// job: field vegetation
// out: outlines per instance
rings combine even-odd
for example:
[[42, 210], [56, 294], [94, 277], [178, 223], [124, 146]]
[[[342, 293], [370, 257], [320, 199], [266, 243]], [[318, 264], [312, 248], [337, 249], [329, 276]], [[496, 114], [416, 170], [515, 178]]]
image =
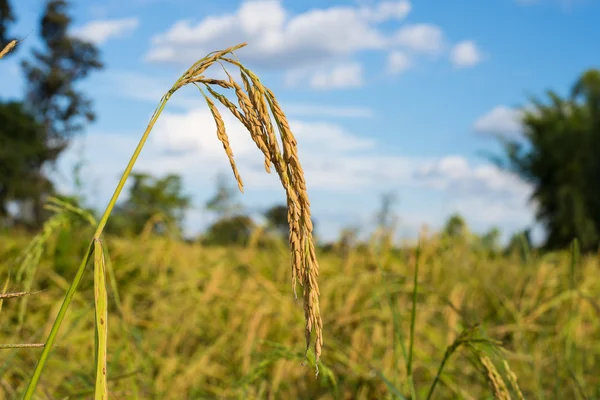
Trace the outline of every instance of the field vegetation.
[[[151, 235], [134, 238], [106, 237], [108, 276], [108, 383], [110, 398], [267, 398], [362, 399], [410, 397], [412, 383], [417, 398], [427, 398], [437, 375], [438, 379], [431, 399], [533, 398], [597, 398], [600, 394], [600, 348], [597, 343], [600, 309], [596, 294], [600, 289], [597, 256], [578, 258], [576, 250], [541, 255], [528, 249], [524, 242], [507, 254], [486, 250], [477, 236], [468, 233], [455, 237], [442, 233], [423, 237], [417, 264], [416, 247], [395, 248], [376, 238], [369, 244], [350, 246], [342, 242], [317, 252], [321, 263], [320, 285], [325, 343], [319, 377], [314, 376], [314, 353], [309, 353], [310, 365], [303, 367], [303, 306], [290, 294], [289, 253], [286, 243], [257, 232], [246, 246], [210, 246]], [[78, 239], [93, 231], [80, 225], [50, 234], [44, 244], [31, 296], [5, 300], [0, 314], [3, 343], [43, 343], [52, 327], [52, 316], [57, 312], [88, 241]], [[67, 315], [39, 387], [40, 398], [87, 398], [94, 392], [94, 284], [91, 271], [83, 280]], [[5, 398], [15, 398], [23, 392], [39, 356], [40, 349], [3, 349], [0, 382]], [[2, 271], [16, 270], [14, 263], [30, 240], [29, 235], [13, 235], [0, 240]], [[15, 277], [2, 276], [8, 287], [17, 287]], [[411, 324], [414, 328], [414, 346], [409, 350]], [[405, 353], [413, 353], [410, 375]], [[418, 293], [413, 294], [415, 273], [418, 278]], [[413, 299], [416, 303], [415, 320], [411, 321]]]

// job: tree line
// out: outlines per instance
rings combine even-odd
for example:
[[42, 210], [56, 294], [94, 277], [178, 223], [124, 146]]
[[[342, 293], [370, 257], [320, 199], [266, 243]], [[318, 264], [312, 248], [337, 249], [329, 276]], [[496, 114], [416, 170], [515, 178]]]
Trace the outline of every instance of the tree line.
[[[17, 221], [32, 227], [39, 227], [46, 217], [44, 213], [44, 200], [56, 191], [45, 170], [55, 166], [55, 162], [66, 148], [73, 136], [82, 132], [86, 123], [93, 121], [95, 116], [90, 99], [75, 86], [94, 71], [103, 68], [98, 49], [91, 43], [69, 36], [68, 31], [72, 21], [68, 13], [69, 3], [63, 0], [47, 1], [41, 18], [39, 29], [42, 48], [32, 50], [30, 55], [22, 59], [20, 63], [26, 84], [26, 90], [22, 100], [0, 101], [0, 218], [5, 224], [14, 222], [15, 217], [8, 211], [8, 203], [18, 205]], [[0, 0], [0, 42], [3, 48], [13, 37], [8, 36], [9, 28], [17, 21], [9, 0]], [[18, 46], [15, 50], [4, 57], [14, 57], [19, 53]]]
[[[69, 13], [70, 2], [66, 0], [50, 0], [45, 3], [38, 26], [42, 47], [34, 49], [20, 60], [21, 71], [27, 84], [21, 100], [0, 100], [0, 227], [10, 228], [18, 225], [37, 230], [48, 216], [43, 208], [49, 195], [59, 195], [47, 173], [71, 142], [95, 117], [92, 100], [76, 86], [95, 71], [103, 69], [100, 51], [95, 45], [69, 35], [72, 19]], [[544, 98], [532, 98], [523, 109], [522, 134], [516, 138], [496, 137], [504, 150], [492, 160], [502, 168], [519, 176], [534, 187], [532, 199], [537, 205], [536, 219], [544, 226], [547, 235], [543, 247], [550, 250], [564, 248], [577, 238], [583, 251], [597, 251], [600, 240], [600, 113], [600, 69], [589, 69], [576, 79], [570, 92], [564, 97], [549, 89]], [[137, 234], [147, 227], [158, 233], [181, 231], [184, 216], [191, 203], [190, 197], [184, 194], [180, 177], [173, 175], [157, 178], [136, 172], [127, 198], [118, 204], [108, 230], [120, 234]], [[202, 237], [208, 243], [238, 242], [246, 240], [255, 224], [235, 201], [231, 189], [221, 182], [215, 195], [205, 206], [219, 216]], [[9, 0], [0, 0], [0, 50], [13, 39], [11, 29], [17, 19]], [[276, 205], [263, 213], [273, 232], [285, 235], [287, 226], [285, 205]], [[491, 231], [486, 240], [495, 241], [499, 232]], [[446, 226], [451, 231], [459, 225], [451, 219]], [[16, 50], [5, 57], [17, 57], [20, 51]], [[76, 203], [83, 200], [75, 196], [70, 199]], [[13, 205], [17, 211], [11, 211], [9, 205]]]

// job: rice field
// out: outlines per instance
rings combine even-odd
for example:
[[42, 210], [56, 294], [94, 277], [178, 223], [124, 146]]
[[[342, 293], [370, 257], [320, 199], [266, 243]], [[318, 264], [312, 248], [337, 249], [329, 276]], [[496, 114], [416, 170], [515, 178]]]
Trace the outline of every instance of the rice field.
[[[533, 252], [502, 257], [476, 251], [466, 242], [435, 236], [423, 240], [418, 265], [415, 249], [368, 246], [317, 251], [321, 263], [320, 286], [324, 341], [319, 377], [315, 377], [314, 352], [309, 353], [309, 364], [304, 366], [303, 304], [290, 292], [289, 249], [284, 242], [259, 247], [256, 240], [245, 248], [217, 248], [149, 236], [137, 238], [106, 238], [107, 267], [115, 273], [108, 277], [108, 314], [107, 393], [111, 399], [177, 399], [377, 399], [406, 398], [427, 398], [445, 355], [449, 355], [430, 398], [437, 399], [537, 398], [542, 399], [591, 399], [600, 397], [600, 306], [595, 295], [600, 289], [598, 257], [576, 258], [569, 252], [541, 256]], [[48, 237], [30, 289], [43, 291], [26, 297], [4, 299], [0, 315], [1, 343], [40, 343], [46, 339], [87, 242], [68, 229]], [[95, 385], [95, 326], [93, 272], [88, 270], [65, 318], [36, 392], [38, 398], [92, 398]], [[0, 398], [9, 399], [22, 397], [41, 351], [35, 348], [1, 349], [0, 366]], [[1, 282], [7, 282], [7, 271], [15, 271], [15, 260], [32, 238], [25, 235], [2, 236], [0, 243]], [[405, 354], [409, 351], [413, 297], [416, 306], [411, 374], [407, 370]], [[18, 291], [12, 274], [5, 291]], [[417, 291], [414, 297], [415, 266], [419, 265]], [[29, 298], [22, 322], [22, 301]]]

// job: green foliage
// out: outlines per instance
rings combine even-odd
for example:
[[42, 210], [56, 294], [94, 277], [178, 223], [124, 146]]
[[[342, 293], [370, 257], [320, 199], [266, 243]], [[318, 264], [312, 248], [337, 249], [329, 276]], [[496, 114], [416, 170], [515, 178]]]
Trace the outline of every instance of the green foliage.
[[22, 103], [16, 102], [0, 103], [0, 225], [8, 219], [7, 205], [8, 201], [24, 201], [31, 198], [40, 198], [53, 192], [53, 185], [41, 172], [42, 165], [50, 161], [54, 161], [58, 156], [60, 149], [50, 145], [46, 140], [44, 129], [30, 113], [26, 111]]
[[[4, 48], [12, 39], [8, 34], [8, 27], [17, 20], [12, 11], [12, 8], [8, 0], [0, 0], [0, 50]], [[5, 56], [12, 55], [10, 53]]]
[[220, 217], [228, 217], [242, 210], [242, 205], [237, 201], [238, 191], [235, 187], [229, 184], [227, 176], [223, 174], [219, 174], [216, 179], [216, 183], [217, 189], [215, 194], [206, 204], [206, 209], [215, 213]]
[[248, 216], [242, 213], [243, 209], [242, 205], [237, 200], [238, 190], [233, 186], [229, 184], [227, 176], [223, 174], [219, 174], [216, 179], [216, 194], [206, 202], [206, 209], [216, 214], [218, 219], [206, 230], [201, 239], [202, 243], [209, 245], [243, 245], [247, 244], [252, 233], [256, 227], [254, 221]]
[[468, 232], [468, 228], [466, 222], [460, 214], [456, 213], [449, 217], [444, 226], [442, 233], [450, 238], [457, 238], [464, 237]]
[[[463, 217], [457, 213], [450, 215], [439, 234], [444, 246], [450, 249], [456, 246], [463, 249], [467, 249], [471, 251], [486, 257], [494, 258], [502, 254], [504, 250], [500, 242], [501, 236], [501, 232], [499, 228], [493, 227], [486, 232], [480, 234], [471, 232], [467, 223]], [[512, 248], [506, 251], [506, 253], [512, 252]]]
[[281, 236], [285, 238], [289, 235], [288, 210], [287, 206], [283, 205], [275, 205], [270, 208], [265, 212], [264, 217], [266, 218], [269, 228], [275, 231]]
[[141, 173], [131, 173], [133, 181], [130, 187], [127, 199], [116, 206], [107, 227], [108, 232], [120, 234], [140, 234], [148, 223], [152, 224], [152, 231], [159, 234], [164, 233], [169, 227], [181, 231], [185, 211], [190, 207], [190, 198], [183, 193], [183, 184], [179, 175], [170, 174], [162, 178], [154, 178], [147, 174]]
[[29, 106], [46, 129], [49, 138], [66, 146], [65, 140], [73, 134], [82, 131], [84, 121], [91, 122], [94, 118], [90, 100], [74, 86], [94, 70], [101, 69], [103, 65], [99, 60], [99, 53], [96, 47], [91, 43], [69, 36], [68, 31], [72, 21], [68, 14], [69, 2], [65, 0], [49, 0], [46, 5], [41, 21], [41, 38], [45, 47], [43, 51], [33, 50], [33, 60], [23, 60], [22, 65], [27, 84], [27, 98]]
[[251, 218], [245, 215], [236, 215], [228, 217], [224, 217], [218, 220], [207, 229], [202, 239], [202, 243], [209, 245], [246, 245], [248, 242], [252, 233], [255, 228], [255, 224]]
[[518, 253], [524, 261], [528, 257], [528, 253], [532, 246], [530, 229], [527, 229], [520, 232], [517, 232], [512, 235], [507, 246], [505, 250], [505, 254], [511, 254]]
[[[90, 100], [75, 86], [92, 71], [102, 68], [97, 48], [92, 44], [70, 36], [68, 32], [72, 22], [68, 12], [69, 2], [65, 0], [51, 0], [46, 3], [41, 21], [41, 38], [44, 45], [43, 50], [33, 49], [32, 60], [25, 60], [21, 62], [27, 86], [26, 97], [26, 106], [39, 123], [43, 126], [46, 144], [59, 153], [65, 149], [72, 135], [82, 131], [86, 122], [91, 122], [94, 118]], [[32, 206], [31, 222], [39, 226], [44, 219], [43, 208], [43, 198], [35, 194], [31, 194]], [[49, 159], [38, 167], [37, 173], [42, 176], [42, 165], [55, 160]]]
[[482, 235], [480, 240], [483, 247], [485, 249], [492, 252], [498, 252], [500, 249], [500, 242], [501, 232], [496, 226], [489, 230], [489, 231]]
[[544, 225], [547, 232], [546, 247], [550, 249], [565, 248], [575, 237], [579, 240], [583, 251], [596, 251], [600, 240], [600, 165], [599, 156], [600, 150], [600, 70], [591, 70], [584, 73], [575, 84], [568, 98], [563, 98], [551, 91], [547, 92], [547, 102], [533, 98], [531, 107], [525, 110], [523, 119], [525, 144], [520, 139], [512, 140], [500, 138], [503, 143], [508, 161], [505, 167], [515, 172], [534, 186], [533, 198], [539, 207], [537, 217]]
[[381, 195], [381, 199], [380, 208], [377, 213], [376, 218], [378, 227], [384, 231], [388, 232], [394, 229], [397, 221], [397, 217], [393, 209], [398, 200], [396, 194], [392, 192], [386, 192]]

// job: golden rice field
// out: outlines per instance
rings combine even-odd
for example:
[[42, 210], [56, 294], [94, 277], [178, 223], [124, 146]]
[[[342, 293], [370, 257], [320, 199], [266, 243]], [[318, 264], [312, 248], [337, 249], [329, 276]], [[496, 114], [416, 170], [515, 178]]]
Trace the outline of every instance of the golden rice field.
[[[329, 252], [316, 251], [320, 262], [320, 295], [324, 341], [318, 378], [313, 364], [304, 366], [304, 314], [301, 297], [295, 301], [292, 293], [289, 251], [283, 242], [265, 246], [250, 245], [245, 248], [215, 248], [147, 235], [140, 238], [107, 238], [109, 278], [107, 378], [110, 399], [373, 399], [412, 398], [404, 353], [408, 350], [416, 259], [414, 249], [336, 248]], [[418, 274], [412, 376], [415, 398], [426, 399], [446, 351], [466, 328], [479, 324], [449, 356], [430, 399], [591, 399], [600, 397], [600, 282], [598, 257], [575, 258], [568, 254], [494, 256], [473, 250], [463, 241], [451, 241], [433, 236], [422, 243]], [[49, 236], [37, 267], [31, 275], [32, 290], [44, 290], [26, 297], [4, 299], [0, 313], [0, 344], [44, 342], [86, 247], [90, 232], [70, 232]], [[93, 398], [95, 377], [93, 269], [89, 266], [65, 318], [34, 397], [40, 399]], [[21, 398], [42, 349], [35, 348], [0, 350], [0, 399]], [[0, 279], [6, 293], [21, 290], [15, 279], [16, 261], [32, 237], [0, 236]], [[312, 348], [308, 359], [315, 362]], [[501, 349], [491, 342], [500, 341]]]

